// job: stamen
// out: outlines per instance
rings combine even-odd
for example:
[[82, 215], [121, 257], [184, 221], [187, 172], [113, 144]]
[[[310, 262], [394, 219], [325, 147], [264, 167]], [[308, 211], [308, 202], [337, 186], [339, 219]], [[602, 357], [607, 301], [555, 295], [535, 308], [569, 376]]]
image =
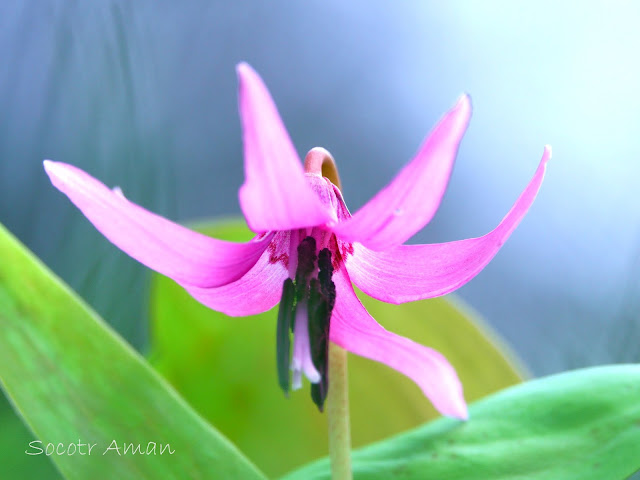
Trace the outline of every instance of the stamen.
[[321, 291], [320, 282], [316, 279], [312, 279], [310, 283], [310, 291], [308, 311], [309, 325], [308, 323], [311, 354], [312, 361], [321, 376], [321, 382], [311, 385], [311, 396], [314, 402], [322, 412], [324, 401], [328, 392], [328, 354], [329, 322], [331, 313], [328, 309], [329, 304]]
[[[295, 281], [290, 278], [284, 281], [277, 326], [277, 364], [279, 384], [285, 393], [302, 387], [302, 375], [306, 376], [311, 383], [311, 397], [321, 412], [328, 393], [328, 357], [330, 321], [336, 298], [336, 289], [332, 277], [334, 270], [332, 262], [332, 251], [328, 248], [324, 248], [316, 255], [317, 242], [314, 236], [306, 236], [297, 247]], [[294, 336], [293, 352], [291, 352], [291, 332]]]
[[[295, 276], [296, 296], [296, 300], [300, 302], [305, 300], [308, 294], [308, 284], [309, 278], [315, 269], [315, 264], [317, 259], [316, 250], [316, 241], [314, 237], [308, 236], [300, 242], [297, 248], [297, 267]], [[295, 323], [291, 323], [291, 332], [294, 332]]]
[[282, 295], [278, 314], [276, 338], [277, 342], [277, 366], [279, 385], [287, 396], [290, 387], [289, 380], [290, 380], [289, 369], [291, 353], [290, 342], [290, 330], [296, 315], [295, 296], [295, 287], [293, 281], [288, 278], [284, 282]]
[[308, 314], [309, 322], [309, 333], [311, 349], [311, 357], [314, 365], [321, 375], [321, 382], [311, 385], [311, 398], [321, 411], [328, 393], [328, 353], [330, 329], [330, 321], [336, 297], [335, 286], [331, 279], [333, 269], [330, 250], [324, 249], [320, 251], [318, 263], [319, 269], [318, 278], [310, 281]]
[[[297, 284], [299, 294], [303, 293], [307, 286], [309, 277], [314, 271], [317, 258], [316, 251], [316, 241], [314, 237], [308, 236], [300, 242], [297, 248], [298, 254], [298, 264], [296, 274], [296, 286]], [[301, 295], [303, 297], [306, 295]]]
[[335, 285], [331, 279], [334, 271], [331, 252], [329, 249], [325, 248], [319, 252], [318, 262], [319, 270], [318, 277], [322, 293], [326, 298], [329, 303], [329, 314], [332, 311], [335, 304], [336, 293], [336, 289]]

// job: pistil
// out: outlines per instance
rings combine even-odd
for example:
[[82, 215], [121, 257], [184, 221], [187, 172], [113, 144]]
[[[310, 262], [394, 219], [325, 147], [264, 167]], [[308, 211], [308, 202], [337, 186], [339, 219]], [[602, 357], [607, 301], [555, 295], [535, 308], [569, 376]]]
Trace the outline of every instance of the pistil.
[[296, 390], [302, 387], [302, 372], [312, 384], [316, 384], [321, 381], [321, 375], [315, 367], [311, 357], [310, 334], [308, 322], [308, 311], [306, 301], [302, 301], [298, 305], [295, 319], [294, 340], [294, 348], [293, 357], [291, 363], [291, 369], [293, 372], [293, 380], [292, 389]]

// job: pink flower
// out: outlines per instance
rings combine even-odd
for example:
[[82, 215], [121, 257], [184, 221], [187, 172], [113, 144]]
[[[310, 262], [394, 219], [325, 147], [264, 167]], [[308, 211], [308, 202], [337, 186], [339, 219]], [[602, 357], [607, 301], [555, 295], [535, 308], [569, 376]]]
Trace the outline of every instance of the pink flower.
[[[469, 121], [471, 110], [469, 98], [463, 95], [432, 131], [412, 161], [389, 184], [352, 216], [346, 208], [340, 190], [320, 173], [322, 165], [332, 160], [324, 149], [311, 149], [303, 167], [265, 85], [255, 71], [245, 63], [238, 65], [239, 103], [243, 129], [246, 179], [239, 192], [240, 205], [250, 228], [258, 235], [245, 245], [217, 240], [189, 230], [140, 207], [76, 167], [46, 160], [43, 164], [51, 180], [111, 242], [142, 263], [180, 283], [195, 299], [211, 308], [233, 316], [253, 315], [273, 308], [282, 298], [278, 327], [279, 380], [285, 391], [289, 389], [289, 365], [293, 371], [293, 388], [300, 386], [302, 372], [312, 383], [312, 396], [321, 408], [326, 394], [326, 338], [351, 352], [383, 363], [411, 378], [441, 413], [464, 419], [468, 416], [460, 382], [453, 368], [440, 353], [383, 329], [367, 312], [354, 293], [352, 282], [372, 297], [395, 304], [445, 295], [468, 282], [491, 260], [526, 213], [539, 189], [551, 151], [548, 146], [532, 179], [498, 227], [482, 237], [440, 244], [402, 245], [433, 217], [444, 193], [459, 144]], [[290, 328], [294, 334], [293, 353], [290, 358]]]

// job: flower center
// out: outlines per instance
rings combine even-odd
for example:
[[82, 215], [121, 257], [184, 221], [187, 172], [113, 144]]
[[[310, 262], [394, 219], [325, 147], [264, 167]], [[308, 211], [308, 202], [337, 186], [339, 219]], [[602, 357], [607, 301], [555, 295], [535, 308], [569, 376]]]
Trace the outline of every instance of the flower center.
[[[332, 278], [334, 268], [332, 262], [332, 247], [318, 248], [318, 243], [322, 244], [328, 233], [320, 229], [313, 229], [310, 235], [303, 238], [297, 245], [297, 265], [295, 269], [295, 277], [285, 280], [279, 309], [277, 331], [277, 359], [279, 383], [285, 393], [302, 387], [302, 373], [311, 381], [311, 397], [321, 411], [328, 392], [328, 355], [330, 320], [336, 297], [336, 290]], [[291, 232], [291, 242], [296, 240], [300, 232]], [[291, 333], [294, 341], [293, 352], [291, 356]], [[290, 370], [293, 378], [291, 383]], [[336, 242], [326, 242], [330, 245]]]
[[[287, 396], [289, 391], [301, 388], [303, 373], [311, 383], [311, 397], [321, 412], [328, 393], [328, 357], [330, 322], [336, 298], [336, 289], [332, 279], [334, 271], [341, 268], [348, 255], [354, 254], [352, 244], [339, 241], [331, 231], [320, 225], [282, 233], [288, 235], [288, 248], [277, 249], [275, 243], [269, 259], [271, 263], [281, 262], [289, 272], [289, 278], [285, 280], [279, 308], [277, 330], [277, 363], [279, 384]], [[334, 214], [336, 222], [351, 217], [342, 198], [338, 173], [333, 157], [324, 148], [315, 147], [306, 155], [304, 165], [305, 175], [310, 187], [317, 195], [320, 200]], [[293, 349], [291, 343], [293, 337]]]

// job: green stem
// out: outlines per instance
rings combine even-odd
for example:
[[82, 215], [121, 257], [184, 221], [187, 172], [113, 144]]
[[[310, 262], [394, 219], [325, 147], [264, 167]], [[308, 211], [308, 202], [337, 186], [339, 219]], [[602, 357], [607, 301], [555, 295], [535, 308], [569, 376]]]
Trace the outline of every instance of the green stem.
[[329, 454], [331, 462], [332, 480], [352, 480], [350, 452], [351, 448], [347, 375], [347, 351], [330, 342], [328, 367], [329, 371], [328, 377], [329, 383], [327, 403], [327, 409], [329, 437]]

